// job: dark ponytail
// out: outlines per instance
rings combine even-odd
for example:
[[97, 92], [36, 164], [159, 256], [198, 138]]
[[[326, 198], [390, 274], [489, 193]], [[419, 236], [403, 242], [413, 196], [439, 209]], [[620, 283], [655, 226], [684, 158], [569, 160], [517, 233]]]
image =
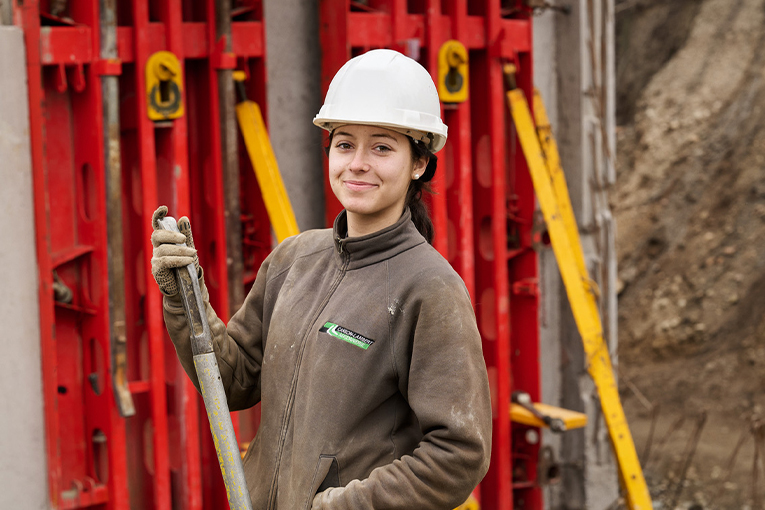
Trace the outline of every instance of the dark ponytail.
[[437, 157], [428, 150], [423, 143], [414, 141], [411, 137], [406, 137], [409, 139], [411, 148], [413, 161], [416, 162], [423, 158], [428, 160], [425, 172], [420, 178], [411, 181], [406, 196], [406, 205], [410, 210], [412, 221], [421, 235], [431, 244], [433, 240], [435, 231], [426, 206], [422, 199], [422, 195], [423, 191], [433, 194], [432, 190], [428, 182], [433, 178], [437, 164]]

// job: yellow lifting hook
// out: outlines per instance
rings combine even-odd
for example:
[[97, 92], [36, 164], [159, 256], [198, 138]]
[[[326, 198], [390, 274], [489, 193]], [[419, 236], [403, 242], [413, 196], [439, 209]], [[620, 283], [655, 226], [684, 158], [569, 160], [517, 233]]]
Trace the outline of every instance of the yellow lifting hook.
[[468, 52], [464, 45], [460, 42], [456, 40], [449, 40], [442, 45], [439, 51], [438, 62], [438, 92], [440, 100], [445, 103], [458, 103], [465, 102], [468, 97]]
[[150, 56], [145, 67], [145, 75], [148, 117], [152, 120], [159, 121], [179, 118], [184, 115], [183, 96], [183, 77], [181, 65], [177, 57], [169, 51], [158, 51]]

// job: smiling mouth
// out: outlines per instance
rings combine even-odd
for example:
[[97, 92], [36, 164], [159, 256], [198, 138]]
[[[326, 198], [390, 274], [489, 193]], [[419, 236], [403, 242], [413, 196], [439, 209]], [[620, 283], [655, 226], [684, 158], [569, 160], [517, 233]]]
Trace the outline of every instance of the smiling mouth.
[[344, 181], [345, 186], [352, 191], [364, 191], [372, 189], [378, 186], [369, 182], [359, 181]]

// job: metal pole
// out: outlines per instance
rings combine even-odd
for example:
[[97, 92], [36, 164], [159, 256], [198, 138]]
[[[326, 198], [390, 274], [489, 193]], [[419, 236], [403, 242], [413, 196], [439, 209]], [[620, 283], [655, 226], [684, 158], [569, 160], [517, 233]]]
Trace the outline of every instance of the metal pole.
[[[135, 409], [127, 381], [127, 352], [125, 310], [125, 297], [122, 200], [122, 183], [120, 141], [119, 95], [119, 77], [112, 75], [103, 75], [101, 79], [104, 126], [104, 142], [106, 194], [106, 206], [108, 257], [110, 336], [112, 367], [111, 374], [115, 398], [121, 416], [126, 417], [135, 415]], [[116, 8], [116, 0], [100, 0], [101, 59], [117, 59]]]
[[[219, 114], [224, 193], [228, 279], [228, 290], [229, 308], [232, 314], [241, 307], [244, 300], [242, 244], [240, 193], [237, 129], [235, 109], [235, 86], [231, 69], [217, 69]], [[216, 29], [216, 40], [225, 40], [224, 52], [232, 52], [231, 11], [231, 2], [224, 0], [217, 0], [215, 5]]]
[[[213, 348], [212, 339], [195, 265], [192, 263], [187, 266], [175, 269], [191, 336], [191, 345], [194, 363], [210, 426], [221, 471], [226, 489], [230, 510], [252, 510], [251, 502], [245, 479], [236, 436], [233, 427], [219, 369]], [[176, 221], [171, 217], [166, 217], [159, 221], [161, 227], [167, 230], [178, 232]]]

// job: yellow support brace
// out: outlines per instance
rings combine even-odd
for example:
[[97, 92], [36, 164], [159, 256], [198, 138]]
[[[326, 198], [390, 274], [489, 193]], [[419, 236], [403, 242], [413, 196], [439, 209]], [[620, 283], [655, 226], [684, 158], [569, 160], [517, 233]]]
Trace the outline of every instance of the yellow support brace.
[[[533, 106], [534, 116], [539, 141], [546, 160], [554, 192], [565, 228], [568, 235], [569, 242], [572, 247], [579, 244], [578, 233], [578, 227], [573, 212], [563, 170], [560, 161], [557, 144], [552, 134], [551, 126], [539, 91], [534, 88]], [[581, 249], [572, 251], [579, 270], [583, 278], [587, 278], [588, 274]]]
[[535, 101], [537, 117], [540, 121], [539, 136], [531, 116], [525, 96], [521, 90], [515, 89], [507, 92], [507, 100], [528, 165], [538, 200], [549, 231], [553, 249], [567, 292], [575, 320], [581, 336], [588, 363], [588, 370], [594, 381], [600, 397], [601, 406], [620, 470], [620, 479], [626, 494], [627, 505], [632, 510], [650, 510], [653, 506], [619, 397], [608, 348], [603, 338], [601, 323], [593, 287], [586, 271], [579, 235], [558, 154], [541, 100]]
[[254, 101], [244, 100], [236, 105], [236, 112], [239, 124], [249, 156], [251, 160], [267, 211], [278, 242], [299, 233], [297, 223], [287, 194], [279, 172], [278, 166], [262, 116], [260, 108]]

